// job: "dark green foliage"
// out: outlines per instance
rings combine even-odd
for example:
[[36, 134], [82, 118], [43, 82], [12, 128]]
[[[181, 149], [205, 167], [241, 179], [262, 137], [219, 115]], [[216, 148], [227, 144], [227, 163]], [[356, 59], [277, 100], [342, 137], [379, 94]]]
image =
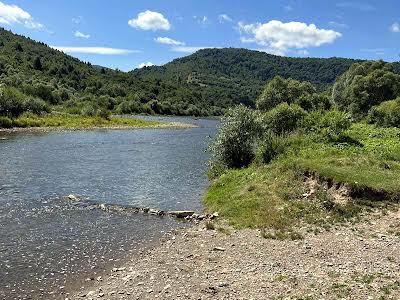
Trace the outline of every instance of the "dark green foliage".
[[[257, 108], [263, 111], [267, 111], [271, 109], [284, 102], [289, 103], [306, 103], [305, 100], [311, 98], [310, 96], [316, 92], [315, 87], [309, 82], [302, 82], [295, 80], [289, 79], [285, 79], [280, 76], [275, 76], [272, 80], [268, 82], [260, 96], [257, 101]], [[311, 105], [307, 103], [307, 106], [311, 106], [310, 109], [312, 108], [312, 103]]]
[[281, 136], [277, 136], [271, 132], [267, 132], [263, 137], [261, 141], [257, 150], [256, 157], [257, 157], [256, 161], [267, 164], [269, 163], [280, 154], [284, 153], [289, 144], [286, 138]]
[[243, 49], [227, 48], [223, 49], [205, 49], [183, 58], [177, 59], [163, 66], [154, 66], [133, 71], [133, 75], [139, 78], [152, 80], [156, 79], [166, 83], [176, 85], [200, 96], [211, 105], [225, 108], [239, 103], [255, 107], [255, 101], [261, 93], [265, 83], [278, 75], [284, 78], [290, 78], [301, 81], [308, 81], [317, 86], [319, 90], [334, 82], [337, 76], [345, 72], [356, 60], [337, 58], [322, 59], [318, 58], [292, 58], [276, 56], [262, 52]]
[[0, 116], [17, 117], [23, 113], [24, 109], [24, 96], [21, 92], [14, 88], [12, 88], [6, 87], [8, 88], [4, 88], [0, 89]]
[[334, 110], [326, 111], [319, 110], [311, 112], [305, 117], [302, 123], [302, 126], [306, 134], [315, 134], [318, 138], [330, 141], [336, 141], [343, 133], [345, 131], [349, 129], [351, 125], [351, 120], [349, 114], [335, 109]]
[[229, 110], [222, 120], [217, 137], [214, 140], [210, 147], [213, 157], [213, 166], [231, 168], [239, 168], [247, 166], [251, 163], [254, 157], [255, 143], [256, 139], [261, 133], [260, 127], [256, 119], [256, 112], [243, 106], [239, 106]]
[[35, 70], [42, 71], [43, 68], [42, 63], [40, 57], [36, 57], [33, 64], [33, 67]]
[[30, 97], [26, 97], [23, 103], [23, 111], [25, 112], [29, 112], [34, 114], [39, 115], [46, 112], [50, 112], [50, 110], [49, 106], [44, 100], [36, 98], [29, 96]]
[[331, 100], [329, 96], [324, 93], [313, 93], [313, 94], [301, 97], [294, 102], [295, 103], [302, 107], [303, 109], [307, 111], [318, 110], [329, 110], [332, 106]]
[[395, 99], [400, 93], [400, 75], [396, 74], [392, 72], [392, 66], [382, 61], [375, 61], [371, 62], [356, 63], [345, 73], [341, 76], [335, 84], [332, 91], [332, 100], [341, 108], [351, 111], [355, 117], [365, 116], [371, 107], [385, 101]]
[[391, 127], [400, 127], [400, 97], [394, 100], [383, 102], [378, 106], [375, 106], [370, 110], [368, 118], [369, 122], [375, 123], [380, 126]]
[[262, 120], [262, 125], [265, 130], [269, 130], [275, 134], [280, 135], [289, 133], [297, 129], [305, 116], [306, 112], [297, 104], [290, 104], [284, 103], [280, 104], [274, 108], [263, 115]]
[[12, 121], [10, 118], [4, 116], [0, 116], [0, 128], [11, 128], [13, 126], [13, 122]]

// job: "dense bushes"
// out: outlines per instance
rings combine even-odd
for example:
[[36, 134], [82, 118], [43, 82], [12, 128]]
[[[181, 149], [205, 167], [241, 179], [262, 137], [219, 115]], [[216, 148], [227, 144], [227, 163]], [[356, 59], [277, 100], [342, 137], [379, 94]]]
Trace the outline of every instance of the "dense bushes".
[[282, 103], [277, 106], [266, 113], [261, 117], [262, 121], [261, 122], [264, 129], [271, 130], [275, 134], [279, 135], [291, 132], [298, 128], [300, 123], [306, 114], [306, 113], [300, 106], [296, 104], [292, 104]]
[[243, 106], [239, 106], [229, 110], [222, 120], [218, 135], [210, 146], [213, 157], [211, 168], [239, 168], [247, 166], [251, 163], [254, 157], [254, 151], [256, 139], [261, 133], [259, 125], [256, 116], [256, 112]]
[[332, 89], [332, 101], [339, 106], [339, 108], [348, 110], [356, 117], [365, 117], [372, 106], [377, 105], [385, 101], [395, 99], [400, 93], [400, 75], [393, 73], [390, 65], [382, 61], [367, 62], [353, 64], [348, 71], [339, 77]]
[[395, 100], [387, 101], [382, 103], [378, 106], [373, 107], [370, 111], [368, 118], [369, 122], [374, 123], [380, 126], [391, 127], [400, 127], [400, 97]]
[[0, 128], [11, 128], [13, 125], [13, 123], [11, 119], [7, 117], [1, 116], [0, 117]]
[[267, 111], [284, 102], [291, 104], [296, 102], [300, 103], [302, 102], [316, 92], [315, 87], [309, 82], [304, 81], [304, 82], [299, 81], [290, 79], [285, 79], [279, 76], [275, 76], [270, 82], [268, 82], [260, 96], [257, 101], [257, 108], [262, 111]]
[[6, 87], [8, 88], [2, 88], [0, 91], [0, 115], [5, 116], [11, 117], [16, 117], [22, 114], [24, 110], [24, 96], [21, 92], [14, 88]]
[[330, 141], [334, 141], [338, 139], [343, 133], [345, 131], [350, 128], [351, 124], [350, 116], [346, 113], [335, 109], [334, 110], [326, 111], [319, 110], [309, 113], [304, 119], [302, 123], [302, 127], [306, 134], [314, 134], [323, 139]]

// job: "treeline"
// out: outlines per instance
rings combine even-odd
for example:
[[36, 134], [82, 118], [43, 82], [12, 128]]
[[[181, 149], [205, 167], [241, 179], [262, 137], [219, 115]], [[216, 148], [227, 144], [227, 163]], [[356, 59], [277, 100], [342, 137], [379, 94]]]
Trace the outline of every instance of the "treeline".
[[[196, 93], [174, 85], [156, 80], [143, 80], [121, 71], [98, 67], [78, 60], [59, 51], [52, 49], [46, 45], [12, 33], [0, 28], [0, 71], [1, 115], [13, 118], [24, 112], [40, 113], [37, 109], [33, 109], [27, 104], [33, 101], [35, 106], [40, 102], [44, 112], [55, 110], [75, 114], [92, 115], [104, 115], [104, 112], [125, 114], [136, 113], [185, 115], [219, 115], [224, 111]], [[7, 106], [16, 101], [15, 107]]]
[[[337, 76], [345, 72], [355, 61], [341, 58], [322, 59], [308, 58], [307, 59], [279, 57], [260, 52], [241, 49], [206, 49], [184, 58], [178, 59], [162, 67], [151, 67], [127, 73], [91, 65], [53, 49], [44, 44], [0, 28], [0, 115], [13, 119], [25, 113], [43, 114], [54, 111], [63, 113], [107, 117], [111, 114], [157, 114], [202, 116], [221, 115], [230, 107], [240, 104], [254, 108], [266, 82], [278, 75], [284, 80], [308, 81], [312, 86], [311, 96], [300, 100], [306, 102], [325, 101], [321, 92], [334, 83]], [[374, 111], [377, 119], [386, 106]], [[392, 64], [395, 73], [400, 71], [400, 64]]]
[[289, 150], [295, 149], [305, 141], [316, 141], [324, 143], [347, 143], [349, 138], [344, 135], [353, 122], [366, 122], [388, 127], [400, 127], [400, 75], [393, 72], [393, 65], [380, 61], [354, 63], [350, 68], [336, 80], [333, 86], [322, 92], [317, 92], [317, 88], [309, 82], [287, 79], [278, 76], [267, 83], [256, 102], [257, 109], [252, 109], [242, 106], [230, 109], [224, 117], [218, 135], [212, 144], [211, 149], [213, 156], [210, 167], [210, 176], [217, 176], [227, 169], [247, 167], [254, 162], [269, 163], [276, 157]]
[[163, 66], [155, 66], [133, 71], [134, 75], [139, 78], [150, 79], [157, 79], [182, 86], [189, 90], [202, 94], [204, 99], [212, 99], [214, 105], [224, 108], [239, 104], [255, 107], [255, 100], [260, 94], [265, 83], [278, 75], [284, 78], [290, 78], [302, 81], [309, 81], [320, 91], [333, 83], [337, 77], [345, 72], [356, 60], [340, 58], [294, 58], [275, 56], [262, 52], [243, 49], [229, 48], [225, 49], [205, 49], [183, 58], [177, 59]]

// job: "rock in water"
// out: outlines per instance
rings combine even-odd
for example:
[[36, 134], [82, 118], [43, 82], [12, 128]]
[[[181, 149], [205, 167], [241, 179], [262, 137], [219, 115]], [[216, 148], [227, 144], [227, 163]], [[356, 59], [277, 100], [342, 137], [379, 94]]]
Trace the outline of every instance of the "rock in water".
[[194, 213], [194, 211], [171, 211], [170, 210], [169, 215], [177, 218], [185, 218], [193, 215]]
[[79, 200], [78, 197], [72, 194], [71, 194], [67, 196], [68, 199], [72, 201], [78, 201]]

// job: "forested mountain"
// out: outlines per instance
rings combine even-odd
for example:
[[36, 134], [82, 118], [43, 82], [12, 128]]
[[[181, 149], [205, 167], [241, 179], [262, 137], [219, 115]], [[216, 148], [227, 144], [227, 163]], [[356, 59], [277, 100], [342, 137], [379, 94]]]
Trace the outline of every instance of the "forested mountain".
[[50, 105], [64, 109], [71, 113], [81, 113], [92, 115], [101, 109], [110, 110], [119, 113], [155, 113], [193, 115], [220, 114], [222, 109], [213, 106], [205, 99], [196, 93], [181, 87], [157, 80], [148, 79], [141, 79], [124, 72], [93, 66], [89, 63], [85, 63], [43, 44], [0, 28], [0, 85], [16, 89], [28, 97], [43, 100]]
[[132, 72], [137, 78], [157, 79], [186, 87], [190, 90], [196, 91], [208, 98], [218, 99], [218, 105], [229, 106], [233, 104], [242, 103], [253, 105], [266, 82], [277, 75], [302, 81], [309, 81], [322, 89], [334, 82], [337, 76], [345, 72], [356, 60], [341, 58], [294, 58], [271, 55], [264, 52], [254, 51], [245, 49], [228, 48], [224, 49], [207, 49], [201, 50], [192, 55], [175, 60], [163, 66], [153, 66]]
[[[355, 60], [339, 58], [292, 58], [275, 56], [261, 52], [242, 49], [205, 49], [183, 58], [177, 59], [163, 66], [148, 67], [126, 73], [85, 63], [41, 43], [0, 28], [0, 86], [11, 89], [8, 93], [10, 99], [28, 99], [26, 107], [33, 107], [38, 109], [26, 109], [30, 111], [40, 111], [43, 103], [53, 108], [76, 114], [95, 115], [100, 111], [105, 110], [117, 113], [149, 113], [187, 115], [217, 115], [222, 113], [225, 108], [242, 103], [253, 107], [265, 83], [277, 75], [304, 81], [309, 81], [317, 86], [320, 90], [333, 83], [337, 76], [345, 72]], [[395, 69], [400, 73], [400, 64], [396, 64]], [[19, 108], [15, 112], [23, 112], [23, 108]], [[17, 92], [18, 96], [11, 97]]]

